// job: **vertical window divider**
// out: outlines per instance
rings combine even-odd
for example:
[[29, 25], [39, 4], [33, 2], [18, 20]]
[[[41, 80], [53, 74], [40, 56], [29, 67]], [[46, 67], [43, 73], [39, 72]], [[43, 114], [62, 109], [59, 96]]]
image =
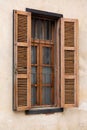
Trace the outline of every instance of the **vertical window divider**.
[[40, 49], [39, 47], [40, 51], [40, 63], [39, 61], [40, 65], [40, 105], [42, 105], [42, 45], [41, 44], [39, 45]]

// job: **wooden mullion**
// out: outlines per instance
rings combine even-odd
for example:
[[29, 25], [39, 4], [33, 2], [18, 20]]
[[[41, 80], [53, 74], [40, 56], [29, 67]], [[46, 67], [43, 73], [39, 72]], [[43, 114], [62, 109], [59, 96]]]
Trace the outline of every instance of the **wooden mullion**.
[[40, 79], [39, 74], [39, 46], [37, 46], [37, 104], [39, 105], [40, 100], [39, 89], [39, 79], [40, 81], [39, 77]]
[[39, 68], [40, 76], [40, 85], [39, 83], [40, 89], [40, 105], [42, 105], [42, 47], [40, 43], [39, 48], [40, 53], [39, 51], [40, 56], [39, 54], [40, 59], [39, 61], [40, 65], [39, 63], [40, 66]]
[[42, 64], [42, 67], [54, 67], [54, 65], [52, 65]]
[[33, 42], [32, 41], [31, 46], [38, 46], [38, 43]]
[[32, 43], [36, 43], [37, 44], [42, 43], [46, 45], [53, 45], [54, 44], [52, 40], [51, 41], [49, 40], [42, 40], [41, 38], [39, 43], [39, 39], [32, 39]]
[[52, 89], [51, 98], [52, 104], [54, 104], [54, 47], [52, 47], [51, 52], [51, 58], [52, 62], [51, 63], [53, 66], [52, 68], [51, 66], [52, 72], [51, 76], [52, 84]]
[[49, 41], [49, 44], [42, 44], [42, 47], [46, 47], [53, 48], [54, 46], [55, 45], [51, 45]]
[[35, 105], [31, 107], [34, 108], [43, 108], [50, 107], [54, 107], [54, 105], [43, 105], [37, 106], [39, 105]]
[[31, 66], [33, 66], [37, 67], [39, 65], [37, 64], [31, 64]]

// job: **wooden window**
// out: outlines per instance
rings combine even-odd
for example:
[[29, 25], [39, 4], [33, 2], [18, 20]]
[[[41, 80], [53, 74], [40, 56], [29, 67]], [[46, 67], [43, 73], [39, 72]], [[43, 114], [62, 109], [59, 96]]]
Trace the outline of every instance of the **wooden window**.
[[68, 19], [60, 18], [54, 17], [47, 15], [45, 16], [46, 12], [42, 17], [39, 15], [34, 14], [30, 12], [14, 11], [14, 110], [20, 111], [23, 110], [29, 110], [33, 108], [43, 107], [47, 108], [48, 107], [54, 107], [59, 108], [78, 106], [78, 20], [74, 19]]
[[[32, 103], [32, 107], [41, 106], [49, 106], [54, 105], [54, 78], [53, 80], [54, 74], [54, 44], [53, 37], [55, 36], [52, 36], [54, 32], [54, 28], [55, 22], [49, 19], [42, 19], [39, 17], [32, 17], [32, 32], [31, 51], [31, 61], [33, 61], [32, 65], [31, 63], [32, 72], [32, 76], [31, 81], [33, 81], [33, 83], [31, 83], [32, 93], [32, 97], [31, 99]], [[33, 95], [34, 93], [34, 97]]]

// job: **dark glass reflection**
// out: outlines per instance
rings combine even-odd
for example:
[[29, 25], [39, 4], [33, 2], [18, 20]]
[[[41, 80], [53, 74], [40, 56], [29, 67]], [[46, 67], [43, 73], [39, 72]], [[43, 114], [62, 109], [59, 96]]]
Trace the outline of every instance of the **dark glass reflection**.
[[31, 64], [36, 64], [37, 62], [37, 47], [36, 46], [32, 46], [31, 49]]
[[51, 81], [52, 73], [52, 68], [50, 67], [44, 67], [42, 68], [42, 72], [43, 76], [42, 74], [43, 80], [43, 84], [51, 84], [52, 79]]
[[31, 104], [34, 105], [36, 104], [37, 98], [37, 91], [36, 87], [31, 87]]
[[51, 48], [47, 47], [43, 47], [43, 64], [51, 64]]
[[51, 103], [51, 87], [43, 87], [42, 92], [42, 98], [43, 104], [50, 105]]

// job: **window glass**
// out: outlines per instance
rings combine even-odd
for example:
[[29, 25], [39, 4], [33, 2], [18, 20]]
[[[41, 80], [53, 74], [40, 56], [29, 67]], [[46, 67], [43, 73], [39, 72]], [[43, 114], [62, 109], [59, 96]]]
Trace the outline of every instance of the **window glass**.
[[33, 86], [32, 85], [31, 92], [31, 104], [34, 105], [36, 104], [37, 98], [37, 88]]
[[32, 46], [31, 49], [31, 63], [33, 64], [37, 64], [37, 47], [36, 46]]
[[47, 47], [43, 47], [43, 64], [51, 64], [51, 48]]
[[43, 84], [51, 84], [52, 80], [51, 79], [52, 75], [52, 71], [51, 67], [43, 67], [42, 71], [43, 73]]
[[32, 19], [32, 38], [37, 39], [48, 40], [52, 40], [52, 22], [49, 20], [44, 20], [38, 19], [34, 18], [36, 19]]
[[45, 87], [47, 86], [43, 87], [42, 91], [43, 89], [43, 95], [42, 93], [43, 97], [42, 100], [43, 98], [43, 104], [50, 105], [51, 103], [51, 87]]

